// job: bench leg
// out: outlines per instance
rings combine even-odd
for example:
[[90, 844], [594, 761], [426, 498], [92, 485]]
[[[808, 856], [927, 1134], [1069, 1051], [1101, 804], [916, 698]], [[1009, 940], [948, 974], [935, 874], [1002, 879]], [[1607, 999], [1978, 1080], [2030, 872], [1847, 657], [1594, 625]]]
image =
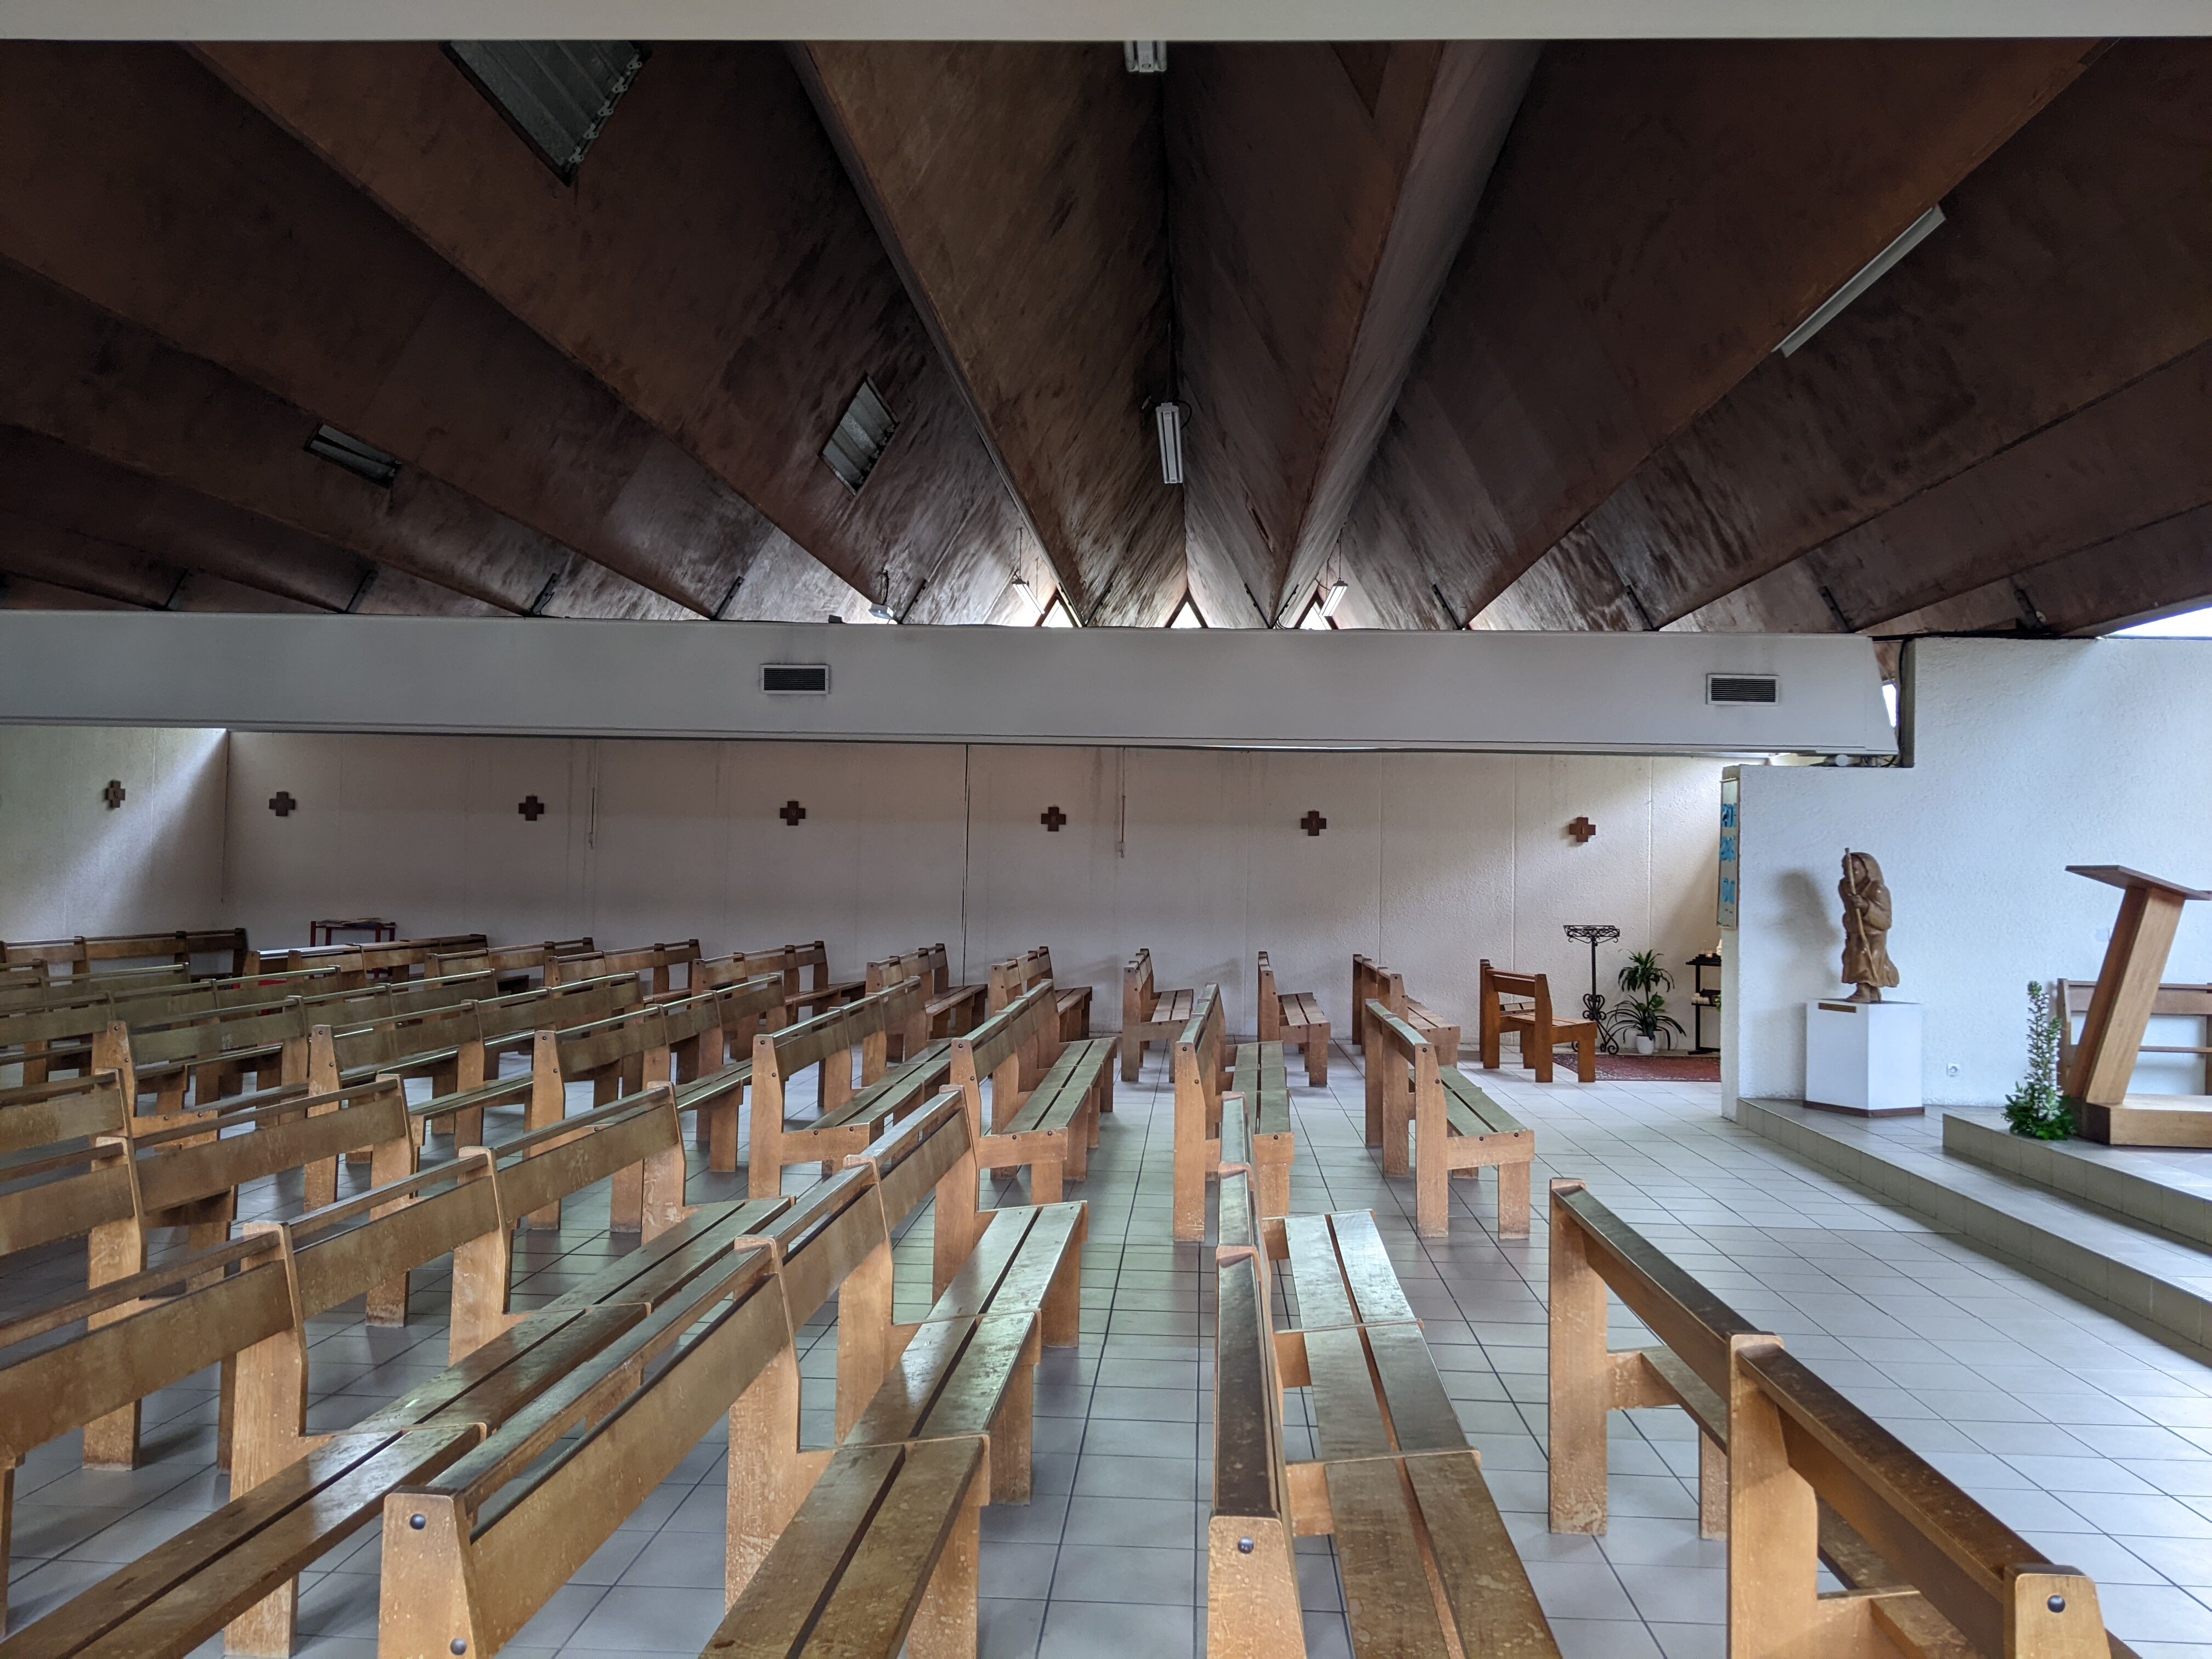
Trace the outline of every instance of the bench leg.
[[1050, 1346], [1077, 1346], [1080, 1340], [1081, 1252], [1087, 1236], [1088, 1208], [1079, 1221], [1065, 1257], [1048, 1290], [1040, 1316], [1042, 1343]]
[[1033, 1352], [1018, 1365], [993, 1426], [989, 1451], [991, 1487], [989, 1501], [997, 1505], [1029, 1504], [1032, 1496], [1032, 1439], [1036, 1366]]
[[642, 1234], [644, 1210], [643, 1164], [630, 1164], [615, 1171], [610, 1180], [611, 1231]]
[[736, 1091], [708, 1106], [701, 1108], [698, 1115], [708, 1124], [708, 1168], [714, 1172], [732, 1173], [738, 1168], [742, 1091]]
[[1551, 1043], [1544, 1042], [1537, 1045], [1528, 1058], [1534, 1073], [1535, 1081], [1544, 1084], [1553, 1082], [1554, 1066], [1554, 1054]]
[[1329, 1028], [1325, 1025], [1308, 1028], [1305, 1042], [1305, 1054], [1310, 1085], [1318, 1087], [1326, 1086], [1328, 1080], [1329, 1043]]
[[1289, 1529], [1279, 1519], [1216, 1515], [1210, 1521], [1207, 1583], [1207, 1653], [1210, 1659], [1303, 1659], [1306, 1653], [1298, 1579]]
[[1416, 1231], [1421, 1237], [1448, 1237], [1449, 1224], [1449, 1168], [1445, 1153], [1446, 1127], [1440, 1087], [1433, 1101], [1425, 1097], [1416, 1100], [1415, 1127], [1417, 1139], [1416, 1188]]
[[781, 1191], [783, 1159], [782, 1096], [780, 1090], [753, 1091], [750, 1145], [747, 1151], [748, 1197], [757, 1200], [777, 1197]]
[[[12, 1522], [15, 1464], [0, 1464], [0, 1560], [12, 1560]], [[4, 1631], [8, 1625], [7, 1586], [5, 1571], [0, 1571], [0, 1631]]]
[[[307, 1376], [303, 1340], [300, 1333], [286, 1331], [249, 1347], [241, 1356], [240, 1427], [230, 1488], [234, 1498], [245, 1495], [302, 1455]], [[286, 1580], [228, 1623], [224, 1631], [225, 1653], [264, 1659], [283, 1659], [293, 1651], [300, 1586], [295, 1577]]]
[[1065, 1152], [1041, 1157], [1030, 1165], [1030, 1202], [1036, 1206], [1061, 1202], [1063, 1190], [1063, 1170]]
[[1583, 1234], [1577, 1224], [1560, 1223], [1555, 1197], [1548, 1273], [1548, 1381], [1547, 1389], [1549, 1529], [1556, 1533], [1603, 1534], [1607, 1513], [1607, 1418], [1613, 1394], [1613, 1374], [1607, 1339], [1607, 1291], [1604, 1281], [1587, 1261]]
[[[146, 1269], [145, 1239], [134, 1219], [104, 1224], [92, 1230], [88, 1238], [88, 1288], [94, 1289]], [[142, 1402], [135, 1401], [87, 1425], [83, 1431], [82, 1462], [89, 1468], [126, 1469], [136, 1467], [138, 1458]], [[87, 1319], [88, 1328], [96, 1328], [129, 1314], [128, 1306]]]
[[1597, 1046], [1595, 1036], [1586, 1035], [1577, 1040], [1577, 1076], [1580, 1082], [1587, 1084], [1597, 1081]]
[[1530, 1230], [1531, 1186], [1531, 1164], [1527, 1161], [1499, 1164], [1497, 1167], [1498, 1182], [1498, 1233], [1503, 1237], [1526, 1237]]
[[980, 1481], [971, 1481], [968, 1496], [925, 1589], [909, 1631], [906, 1649], [909, 1659], [975, 1659], [977, 1653], [980, 1580], [980, 1510], [984, 1496]]
[[1699, 1534], [1701, 1538], [1721, 1539], [1728, 1537], [1729, 1474], [1727, 1454], [1711, 1437], [1699, 1433]]
[[1176, 1090], [1173, 1148], [1172, 1237], [1178, 1241], [1201, 1242], [1206, 1231], [1206, 1110], [1202, 1089], [1196, 1091], [1198, 1099], [1187, 1099], [1185, 1089]]
[[726, 1599], [734, 1604], [802, 1504], [812, 1482], [812, 1473], [799, 1449], [800, 1387], [795, 1356], [787, 1344], [742, 1394], [728, 1413]]
[[892, 1329], [894, 1275], [893, 1256], [888, 1242], [878, 1243], [847, 1276], [839, 1287], [836, 1320], [837, 1354], [836, 1419], [836, 1436], [841, 1442], [859, 1420], [886, 1376], [894, 1358]]
[[1121, 1066], [1123, 1081], [1135, 1083], [1139, 1077], [1146, 1045], [1142, 1038], [1125, 1035], [1121, 1040]]

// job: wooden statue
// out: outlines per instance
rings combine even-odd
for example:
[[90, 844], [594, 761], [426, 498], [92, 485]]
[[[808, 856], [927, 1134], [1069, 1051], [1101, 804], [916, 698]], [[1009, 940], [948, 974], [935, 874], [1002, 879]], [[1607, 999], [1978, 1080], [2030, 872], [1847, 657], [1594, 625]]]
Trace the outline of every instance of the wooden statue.
[[1838, 889], [1842, 899], [1844, 936], [1842, 978], [1856, 986], [1848, 1001], [1879, 1004], [1884, 987], [1893, 988], [1899, 983], [1899, 974], [1887, 952], [1887, 938], [1893, 921], [1892, 897], [1877, 861], [1871, 854], [1846, 850]]

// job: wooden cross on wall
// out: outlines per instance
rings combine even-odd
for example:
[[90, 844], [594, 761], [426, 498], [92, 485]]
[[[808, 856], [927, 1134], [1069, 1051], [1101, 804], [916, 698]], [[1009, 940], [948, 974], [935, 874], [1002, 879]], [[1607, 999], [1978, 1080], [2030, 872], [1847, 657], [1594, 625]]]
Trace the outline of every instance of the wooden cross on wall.
[[534, 823], [548, 810], [533, 792], [518, 805], [518, 812], [529, 822]]
[[1567, 834], [1574, 839], [1577, 845], [1584, 845], [1596, 835], [1596, 826], [1585, 816], [1579, 816], [1567, 825]]
[[806, 811], [796, 799], [787, 801], [777, 814], [788, 827], [794, 827], [807, 816]]
[[118, 808], [125, 798], [127, 793], [118, 780], [110, 779], [100, 794], [110, 811]]
[[298, 803], [287, 791], [282, 790], [270, 799], [268, 805], [270, 811], [280, 818], [288, 817], [296, 809]]
[[1316, 810], [1310, 810], [1300, 822], [1300, 826], [1310, 838], [1316, 837], [1327, 828], [1328, 820]]
[[1040, 817], [1040, 822], [1049, 832], [1057, 833], [1068, 820], [1056, 804], [1050, 806]]

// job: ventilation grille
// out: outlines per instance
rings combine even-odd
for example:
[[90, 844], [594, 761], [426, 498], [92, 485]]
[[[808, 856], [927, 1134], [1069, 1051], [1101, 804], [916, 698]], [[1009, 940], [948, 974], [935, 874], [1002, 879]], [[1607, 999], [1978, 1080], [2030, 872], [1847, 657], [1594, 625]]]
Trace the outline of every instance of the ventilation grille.
[[821, 454], [836, 477], [854, 493], [859, 493], [881, 458], [898, 423], [871, 380], [863, 378]]
[[826, 665], [763, 665], [761, 670], [761, 690], [771, 694], [828, 695], [830, 689], [830, 667]]
[[376, 484], [388, 488], [395, 479], [402, 465], [397, 458], [326, 424], [321, 424], [304, 445], [307, 451]]
[[1730, 675], [1713, 674], [1706, 678], [1706, 700], [1709, 704], [1773, 704], [1778, 701], [1778, 679], [1771, 675]]
[[564, 181], [573, 180], [586, 154], [645, 61], [647, 51], [632, 42], [453, 41], [446, 49], [515, 129]]

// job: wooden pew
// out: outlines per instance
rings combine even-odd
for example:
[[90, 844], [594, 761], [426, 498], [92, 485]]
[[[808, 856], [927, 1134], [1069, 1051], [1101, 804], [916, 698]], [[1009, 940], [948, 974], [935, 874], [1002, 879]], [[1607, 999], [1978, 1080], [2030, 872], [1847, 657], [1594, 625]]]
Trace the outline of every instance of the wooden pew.
[[[1558, 1646], [1371, 1219], [1367, 1212], [1261, 1219], [1251, 1181], [1242, 1102], [1231, 1100], [1223, 1118], [1221, 1241], [1216, 1257], [1218, 1291], [1213, 1504], [1208, 1530], [1207, 1653], [1221, 1659], [1285, 1659], [1305, 1654], [1293, 1536], [1333, 1535], [1349, 1613], [1353, 1652], [1363, 1659], [1395, 1659], [1407, 1654], [1558, 1656]], [[1307, 1389], [1317, 1457], [1307, 1462], [1285, 1461], [1281, 1389]], [[1273, 1259], [1286, 1259], [1297, 1304], [1297, 1328], [1276, 1332], [1269, 1313]]]
[[[1112, 1039], [1097, 1037], [1063, 1044], [1060, 1036], [1061, 1015], [1053, 984], [1047, 979], [951, 1045], [951, 1077], [966, 1104], [982, 1169], [1029, 1169], [1032, 1203], [1058, 1202], [1065, 1178], [1083, 1179], [1087, 1170], [1087, 1151], [1097, 1143], [1101, 1109], [1110, 1109]], [[984, 1079], [989, 1080], [990, 1111], [987, 1121], [982, 1099]]]
[[1207, 984], [1196, 994], [1190, 1015], [1175, 1036], [1172, 1054], [1174, 1109], [1172, 1237], [1180, 1241], [1196, 1242], [1204, 1238], [1207, 1178], [1218, 1162], [1218, 1140], [1224, 1072], [1225, 1018], [1218, 985]]
[[[1553, 1182], [1549, 1431], [1553, 1531], [1602, 1532], [1606, 1518], [1605, 1418], [1609, 1408], [1682, 1405], [1700, 1429], [1701, 1532], [1729, 1538], [1729, 1649], [1735, 1653], [1984, 1655], [2001, 1659], [2109, 1655], [2132, 1659], [2131, 1650], [2104, 1630], [2093, 1580], [2051, 1561], [1784, 1350], [1780, 1338], [1754, 1329], [1583, 1189], [1579, 1181]], [[1656, 1349], [1607, 1352], [1606, 1325], [1608, 1288], [1662, 1340]], [[1843, 1594], [1820, 1594], [1818, 1573], [1824, 1564], [1846, 1588]]]
[[698, 939], [691, 939], [623, 950], [547, 957], [541, 964], [544, 981], [548, 987], [622, 974], [634, 974], [648, 981], [648, 993], [654, 997], [665, 997], [677, 991], [672, 976], [676, 968], [685, 969], [685, 994], [702, 989], [691, 978], [690, 967], [703, 959]]
[[0, 1015], [111, 999], [138, 989], [173, 988], [192, 982], [187, 968], [173, 963], [106, 970], [56, 977], [50, 973], [50, 964], [40, 962], [0, 969]]
[[[665, 1090], [580, 1117], [490, 1152], [477, 1149], [452, 1164], [381, 1182], [368, 1192], [284, 1222], [249, 1224], [248, 1236], [0, 1324], [0, 1470], [10, 1472], [35, 1445], [133, 1408], [142, 1398], [212, 1365], [237, 1360], [230, 1466], [233, 1495], [242, 1494], [323, 1442], [305, 1433], [308, 1350], [303, 1322], [365, 1295], [368, 1323], [396, 1324], [404, 1320], [406, 1272], [453, 1253], [452, 1345], [457, 1360], [506, 1328], [511, 1243], [503, 1219], [551, 1194], [576, 1192], [634, 1163], [647, 1166], [648, 1212], [665, 1228], [682, 1218], [684, 1170], [672, 1099]], [[83, 1320], [85, 1334], [59, 1345], [37, 1346], [48, 1334]], [[10, 1473], [0, 1473], [0, 1538], [4, 1533]]]
[[939, 1041], [967, 1033], [981, 1022], [988, 1012], [988, 985], [951, 984], [947, 946], [939, 942], [869, 964], [866, 988], [872, 989], [917, 975], [925, 980], [929, 1038]]
[[1123, 1081], [1133, 1082], [1139, 1078], [1146, 1048], [1152, 1042], [1171, 1043], [1192, 1016], [1198, 993], [1188, 988], [1160, 993], [1156, 987], [1149, 948], [1141, 949], [1124, 965], [1122, 1025], [1121, 1035]]
[[425, 937], [413, 939], [289, 948], [283, 953], [285, 968], [295, 970], [319, 966], [335, 966], [352, 984], [365, 984], [371, 975], [401, 978], [425, 976], [432, 962], [439, 956], [480, 951], [489, 946], [487, 938], [480, 933]]
[[590, 935], [576, 939], [496, 947], [434, 956], [428, 969], [434, 975], [465, 972], [491, 972], [502, 994], [533, 988], [533, 977], [541, 987], [549, 961], [594, 955], [598, 951]]
[[818, 939], [809, 944], [790, 944], [763, 950], [738, 953], [733, 960], [742, 963], [744, 974], [749, 977], [772, 972], [781, 975], [785, 988], [785, 1018], [796, 1019], [857, 997], [866, 990], [866, 979], [834, 980], [830, 975], [825, 941]]
[[1285, 1059], [1280, 1043], [1255, 1042], [1237, 1046], [1230, 1088], [1245, 1101], [1249, 1117], [1252, 1170], [1261, 1215], [1269, 1218], [1283, 1216], [1289, 1210], [1290, 1177], [1296, 1146]]
[[1279, 990], [1267, 951], [1257, 952], [1258, 1035], [1261, 1042], [1274, 1042], [1303, 1051], [1310, 1086], [1324, 1086], [1327, 1082], [1330, 1030], [1328, 1019], [1314, 993], [1295, 992], [1284, 996]]
[[[839, 1446], [831, 1453], [797, 1451], [797, 1376], [786, 1355], [744, 1403], [748, 1444], [763, 1448], [759, 1462], [731, 1468], [731, 1611], [702, 1652], [710, 1656], [829, 1654], [878, 1659], [975, 1659], [981, 1505], [1029, 1500], [1033, 1370], [1041, 1345], [1073, 1345], [1078, 1336], [1083, 1205], [1057, 1204], [994, 1211], [963, 1267], [942, 1288], [928, 1315], [914, 1327], [890, 1324], [890, 1254], [879, 1247], [840, 1292]], [[878, 1148], [932, 1132], [927, 1117], [902, 1125]], [[882, 1381], [871, 1397], [860, 1390], [872, 1370]], [[843, 1335], [848, 1317], [858, 1325], [851, 1350]], [[732, 1416], [732, 1450], [739, 1444], [739, 1419]]]
[[[1352, 958], [1352, 973], [1356, 1000], [1352, 1006], [1352, 1041], [1364, 1055], [1367, 1042], [1364, 1014], [1369, 1000], [1383, 1000], [1437, 1048], [1443, 1064], [1456, 1066], [1462, 1044], [1462, 1025], [1448, 1020], [1404, 992], [1402, 975], [1362, 955]], [[1370, 1115], [1368, 1124], [1367, 1145], [1379, 1146], [1379, 1122]]]
[[[1537, 1082], [1553, 1082], [1555, 1048], [1570, 1043], [1577, 1049], [1578, 1081], [1595, 1082], [1598, 1024], [1588, 1019], [1562, 1021], [1554, 1018], [1547, 977], [1543, 974], [1526, 975], [1495, 969], [1486, 959], [1480, 963], [1480, 1030], [1481, 1067], [1495, 1071], [1500, 1065], [1500, 1036], [1506, 1031], [1518, 1033], [1522, 1066], [1534, 1069]], [[1505, 1006], [1504, 998], [1524, 999], [1527, 1005]]]
[[0, 943], [0, 962], [10, 965], [43, 963], [52, 966], [68, 965], [73, 975], [90, 974], [94, 963], [159, 960], [189, 969], [191, 957], [201, 954], [230, 953], [233, 975], [246, 974], [252, 954], [246, 929], [241, 927], [74, 938], [64, 939]]
[[[945, 1082], [951, 1064], [948, 1043], [927, 1043], [924, 981], [916, 975], [793, 1024], [757, 1033], [753, 1044], [751, 1133], [747, 1152], [749, 1193], [757, 1200], [781, 1191], [784, 1167], [820, 1162], [825, 1169], [878, 1138], [886, 1124], [919, 1108]], [[817, 1116], [798, 1124], [787, 1120], [787, 1095], [792, 1084], [810, 1066], [817, 1068]], [[894, 1036], [914, 1057], [890, 1068], [888, 1052]], [[860, 1073], [857, 1093], [854, 1076], [856, 1059]]]
[[[998, 1012], [1037, 983], [1055, 980], [1048, 946], [1040, 946], [993, 965], [988, 973], [989, 1012]], [[1079, 1041], [1089, 1037], [1092, 991], [1091, 986], [1060, 987], [1056, 992], [1061, 1040]]]
[[1500, 1237], [1525, 1237], [1529, 1230], [1530, 1184], [1535, 1135], [1453, 1066], [1444, 1064], [1440, 1051], [1382, 1000], [1370, 1000], [1364, 1013], [1369, 1030], [1367, 1085], [1370, 1112], [1382, 1120], [1384, 1173], [1404, 1175], [1408, 1124], [1412, 1127], [1415, 1155], [1417, 1232], [1428, 1238], [1449, 1236], [1450, 1177], [1453, 1174], [1495, 1168], [1498, 1176], [1498, 1227]]

